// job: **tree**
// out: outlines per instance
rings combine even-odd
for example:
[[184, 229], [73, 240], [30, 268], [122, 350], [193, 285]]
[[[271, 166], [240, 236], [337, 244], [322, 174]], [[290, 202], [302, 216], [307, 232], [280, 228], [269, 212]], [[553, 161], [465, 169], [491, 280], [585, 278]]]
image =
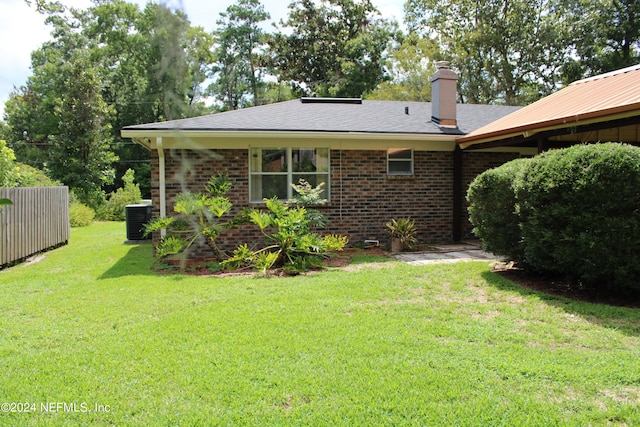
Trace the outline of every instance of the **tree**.
[[372, 90], [380, 83], [388, 78], [385, 72], [386, 50], [390, 41], [396, 38], [398, 34], [397, 24], [376, 17], [379, 13], [369, 0], [324, 0], [318, 4], [312, 0], [304, 0], [291, 3], [288, 19], [280, 24], [291, 30], [286, 33], [278, 33], [271, 36], [269, 42], [274, 67], [280, 75], [281, 80], [296, 82], [299, 92], [321, 96], [348, 97], [360, 96]]
[[568, 83], [588, 76], [595, 75], [637, 64], [640, 60], [640, 2], [636, 0], [588, 0], [567, 0], [559, 3], [567, 17], [567, 25], [572, 27], [574, 55], [571, 59], [567, 60], [563, 68], [564, 81]]
[[459, 97], [462, 102], [477, 103], [495, 103], [511, 105], [522, 105], [533, 101], [555, 90], [560, 83], [559, 72], [570, 52], [569, 29], [563, 25], [564, 20], [559, 9], [554, 8], [555, 0], [492, 0], [484, 2], [473, 0], [409, 0], [405, 7], [407, 23], [411, 31], [431, 37], [434, 33], [444, 59], [449, 60], [460, 73]]
[[41, 48], [32, 52], [31, 59], [33, 74], [29, 76], [25, 85], [13, 91], [5, 106], [5, 118], [8, 126], [7, 141], [10, 147], [14, 149], [19, 160], [37, 168], [45, 170], [52, 165], [48, 156], [51, 139], [59, 130], [59, 124], [55, 113], [60, 97], [65, 91], [62, 75], [59, 71], [71, 58], [72, 53], [87, 46], [88, 40], [78, 32], [72, 18], [63, 16], [64, 9], [52, 8], [52, 15], [47, 17], [46, 22], [53, 27], [52, 34], [54, 38], [42, 44]]
[[[122, 0], [96, 1], [93, 6], [85, 10], [70, 9], [66, 11], [59, 5], [38, 0], [37, 4], [40, 11], [47, 14], [46, 22], [52, 27], [52, 38], [32, 53], [32, 74], [25, 85], [15, 90], [5, 107], [7, 125], [6, 138], [20, 160], [37, 167], [57, 168], [49, 153], [54, 138], [61, 140], [59, 133], [65, 130], [59, 126], [57, 113], [67, 92], [67, 74], [59, 71], [67, 64], [80, 58], [100, 84], [100, 96], [105, 104], [111, 106], [108, 114], [101, 119], [110, 130], [112, 148], [121, 160], [114, 165], [119, 177], [128, 169], [135, 169], [143, 192], [150, 195], [150, 172], [149, 153], [137, 144], [122, 141], [118, 133], [123, 126], [199, 115], [207, 111], [202, 98], [202, 87], [211, 58], [212, 37], [200, 28], [192, 28], [185, 14], [157, 4], [148, 4], [144, 10]], [[108, 179], [103, 182], [106, 191], [112, 191], [122, 184], [107, 185]]]
[[213, 54], [214, 38], [201, 27], [189, 27], [185, 35], [186, 40], [185, 53], [190, 75], [191, 89], [188, 95], [190, 102], [188, 116], [198, 116], [210, 112], [210, 109], [205, 106], [202, 100], [206, 94], [203, 85], [210, 76], [210, 66], [214, 61], [215, 55]]
[[[115, 151], [121, 160], [116, 165], [117, 176], [123, 176], [127, 169], [134, 168], [144, 195], [150, 195], [150, 173], [149, 152], [135, 143], [121, 140], [119, 130], [124, 126], [200, 115], [210, 111], [204, 106], [202, 85], [207, 77], [206, 72], [212, 60], [211, 47], [213, 43], [212, 37], [199, 27], [191, 27], [187, 18], [183, 13], [171, 10], [162, 5], [150, 4], [143, 10], [122, 0], [98, 3], [81, 15], [83, 33], [97, 42], [92, 48], [92, 55], [99, 64], [103, 74], [105, 102], [115, 106], [116, 112], [112, 122], [116, 144]], [[113, 191], [124, 183], [118, 181], [106, 191]]]
[[221, 18], [217, 22], [219, 28], [214, 33], [217, 43], [215, 51], [216, 57], [216, 63], [212, 69], [217, 80], [209, 87], [224, 104], [224, 109], [237, 109], [249, 104], [260, 105], [260, 89], [262, 85], [262, 75], [260, 54], [259, 50], [264, 40], [264, 33], [258, 25], [271, 17], [258, 0], [238, 0], [236, 4], [229, 6], [226, 11], [220, 14]]
[[426, 102], [431, 101], [431, 78], [435, 71], [434, 59], [441, 57], [437, 44], [431, 39], [427, 37], [419, 37], [415, 32], [406, 36], [402, 43], [390, 52], [389, 67], [392, 77], [390, 81], [384, 81], [373, 91], [366, 96], [369, 99], [405, 101], [421, 101]]
[[187, 17], [180, 11], [173, 12], [165, 6], [157, 4], [149, 3], [146, 7], [140, 20], [138, 30], [148, 44], [142, 51], [142, 59], [146, 65], [148, 86], [146, 95], [152, 102], [151, 106], [155, 111], [155, 115], [161, 120], [172, 120], [187, 117], [188, 107], [190, 103], [189, 93], [192, 93], [191, 75], [183, 45], [189, 24]]
[[73, 56], [71, 61], [63, 65], [59, 71], [62, 76], [64, 91], [58, 101], [54, 111], [58, 126], [58, 132], [51, 137], [51, 147], [49, 151], [50, 167], [52, 177], [61, 181], [72, 189], [81, 202], [95, 209], [104, 201], [102, 186], [113, 183], [115, 172], [111, 164], [118, 159], [109, 147], [113, 140], [109, 120], [114, 110], [106, 105], [101, 95], [101, 86], [98, 72], [94, 70], [86, 57], [79, 54]]

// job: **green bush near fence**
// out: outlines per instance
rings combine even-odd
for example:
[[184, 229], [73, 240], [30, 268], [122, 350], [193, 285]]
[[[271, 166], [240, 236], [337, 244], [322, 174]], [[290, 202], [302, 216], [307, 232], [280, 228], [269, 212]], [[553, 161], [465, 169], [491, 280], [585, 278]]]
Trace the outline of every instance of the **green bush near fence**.
[[95, 216], [95, 213], [93, 209], [77, 201], [70, 202], [69, 211], [69, 218], [71, 227], [84, 227], [92, 224]]

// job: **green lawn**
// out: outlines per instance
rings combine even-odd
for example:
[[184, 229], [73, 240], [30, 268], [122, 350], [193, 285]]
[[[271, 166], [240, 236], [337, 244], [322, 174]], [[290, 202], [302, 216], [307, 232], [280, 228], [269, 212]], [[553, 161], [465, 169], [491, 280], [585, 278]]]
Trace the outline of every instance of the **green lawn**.
[[0, 271], [0, 425], [235, 426], [454, 426], [535, 426], [640, 425], [640, 310], [576, 302], [525, 290], [491, 272], [486, 262], [416, 267], [396, 262], [357, 265], [347, 270], [330, 270], [299, 277], [279, 278], [228, 277], [212, 278], [153, 274], [150, 269], [153, 261], [150, 245], [125, 245], [124, 223], [99, 223], [87, 228], [73, 230], [71, 245], [49, 252], [41, 262]]

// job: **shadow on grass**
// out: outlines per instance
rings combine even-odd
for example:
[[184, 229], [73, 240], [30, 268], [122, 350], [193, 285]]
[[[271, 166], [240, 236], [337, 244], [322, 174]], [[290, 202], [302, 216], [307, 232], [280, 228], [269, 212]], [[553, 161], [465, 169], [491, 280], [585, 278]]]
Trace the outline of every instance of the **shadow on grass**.
[[541, 301], [550, 306], [557, 307], [568, 313], [582, 318], [590, 323], [618, 330], [629, 336], [640, 336], [640, 309], [632, 307], [625, 307], [610, 305], [604, 302], [586, 301], [564, 295], [558, 295], [530, 288], [512, 281], [494, 272], [483, 272], [481, 277], [490, 285], [501, 290], [519, 293], [524, 296], [534, 295]]
[[108, 279], [128, 276], [147, 275], [155, 275], [152, 270], [152, 266], [154, 262], [152, 245], [148, 244], [138, 244], [132, 245], [126, 255], [119, 259], [115, 264], [99, 277], [99, 279]]

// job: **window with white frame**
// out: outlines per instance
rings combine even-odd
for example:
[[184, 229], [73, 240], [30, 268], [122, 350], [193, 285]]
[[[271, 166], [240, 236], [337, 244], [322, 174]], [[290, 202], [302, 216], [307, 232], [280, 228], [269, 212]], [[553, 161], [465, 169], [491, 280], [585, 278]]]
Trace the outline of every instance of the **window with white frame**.
[[406, 148], [391, 148], [387, 150], [387, 164], [388, 168], [387, 173], [390, 175], [413, 175], [414, 171], [413, 164], [413, 150]]
[[324, 199], [329, 200], [329, 148], [250, 148], [249, 152], [250, 174], [250, 202], [262, 202], [264, 198], [271, 198], [275, 196], [282, 200], [290, 200], [295, 194], [291, 184], [298, 184], [302, 178], [314, 187], [324, 182], [323, 193]]

